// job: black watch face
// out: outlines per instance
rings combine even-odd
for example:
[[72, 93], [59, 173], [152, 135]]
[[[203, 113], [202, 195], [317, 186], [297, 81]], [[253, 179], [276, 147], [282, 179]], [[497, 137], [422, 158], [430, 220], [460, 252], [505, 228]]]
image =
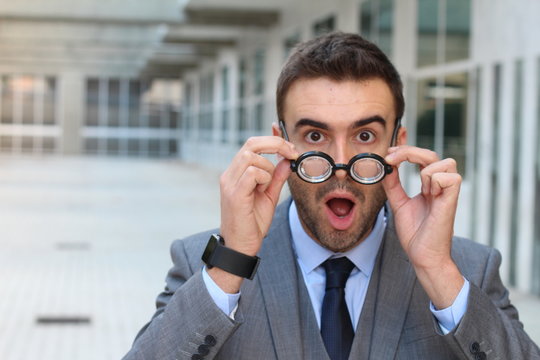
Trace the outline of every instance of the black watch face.
[[202, 260], [208, 265], [212, 265], [208, 263], [211, 255], [215, 250], [218, 245], [218, 241], [215, 236], [212, 235], [204, 251], [202, 256]]

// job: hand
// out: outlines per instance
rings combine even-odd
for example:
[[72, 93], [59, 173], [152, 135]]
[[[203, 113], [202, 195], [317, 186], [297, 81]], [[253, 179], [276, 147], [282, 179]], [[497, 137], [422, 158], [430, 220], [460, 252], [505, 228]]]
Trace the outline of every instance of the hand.
[[[225, 246], [251, 256], [256, 255], [262, 245], [262, 241], [270, 226], [282, 187], [291, 172], [289, 159], [295, 159], [299, 156], [292, 144], [277, 136], [250, 137], [233, 159], [230, 166], [222, 175], [220, 179], [221, 207], [221, 234], [225, 240]], [[237, 293], [244, 279], [214, 267], [207, 272], [220, 288], [227, 293]], [[275, 167], [269, 160], [261, 156], [262, 153], [278, 154], [283, 157]]]
[[457, 267], [451, 257], [451, 249], [454, 223], [462, 177], [457, 172], [456, 162], [452, 159], [439, 160], [438, 156], [432, 151], [409, 146], [400, 146], [389, 149], [389, 153], [385, 159], [389, 164], [397, 168], [402, 162], [407, 161], [419, 165], [422, 185], [421, 192], [412, 198], [408, 197], [400, 183], [398, 171], [394, 172], [385, 178], [383, 186], [394, 215], [396, 230], [402, 246], [407, 254], [421, 283], [435, 306], [440, 309], [450, 306], [457, 295], [463, 284], [463, 279]]
[[[225, 240], [225, 245], [235, 250], [251, 256], [258, 252], [271, 223], [281, 190], [291, 171], [288, 159], [294, 159], [299, 156], [292, 144], [277, 136], [251, 137], [244, 145], [233, 159], [231, 164], [221, 177], [220, 185], [221, 193], [221, 233]], [[267, 159], [260, 155], [261, 153], [278, 154], [285, 158], [275, 166]]]

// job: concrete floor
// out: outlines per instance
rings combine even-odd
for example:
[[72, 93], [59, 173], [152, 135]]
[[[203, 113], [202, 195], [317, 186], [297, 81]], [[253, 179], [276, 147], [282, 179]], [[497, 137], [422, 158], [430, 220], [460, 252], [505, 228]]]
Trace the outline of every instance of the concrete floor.
[[[38, 358], [42, 360], [118, 360], [127, 352], [137, 332], [153, 315], [155, 297], [163, 288], [165, 275], [171, 264], [168, 251], [171, 240], [219, 225], [219, 193], [217, 172], [185, 165], [177, 161], [103, 158], [0, 157], [0, 322], [0, 360], [24, 360]], [[519, 310], [526, 329], [536, 342], [540, 344], [540, 302], [538, 298], [513, 292], [511, 297]]]

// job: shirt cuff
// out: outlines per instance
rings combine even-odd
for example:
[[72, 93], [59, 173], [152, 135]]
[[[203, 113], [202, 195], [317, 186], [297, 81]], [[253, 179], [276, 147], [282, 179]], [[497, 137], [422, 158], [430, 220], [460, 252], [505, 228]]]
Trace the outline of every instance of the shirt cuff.
[[212, 279], [207, 272], [207, 268], [208, 267], [204, 266], [202, 273], [203, 280], [210, 295], [218, 307], [233, 320], [237, 309], [240, 296], [240, 292], [234, 294], [230, 294], [223, 291]]
[[467, 279], [464, 278], [464, 283], [458, 295], [451, 306], [441, 310], [437, 310], [430, 301], [430, 310], [437, 320], [442, 331], [445, 335], [452, 331], [459, 323], [467, 310], [469, 289], [470, 289], [470, 285]]

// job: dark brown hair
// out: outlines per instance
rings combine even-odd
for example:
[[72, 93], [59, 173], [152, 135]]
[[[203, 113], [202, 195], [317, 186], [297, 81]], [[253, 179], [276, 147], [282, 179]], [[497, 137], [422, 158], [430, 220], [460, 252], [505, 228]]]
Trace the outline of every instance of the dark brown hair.
[[347, 80], [361, 81], [370, 79], [379, 78], [385, 81], [393, 94], [395, 106], [396, 122], [403, 116], [404, 108], [403, 87], [399, 74], [387, 57], [377, 46], [356, 34], [337, 32], [333, 32], [297, 45], [283, 67], [278, 80], [276, 95], [277, 114], [279, 120], [283, 120], [285, 97], [290, 87], [296, 80], [304, 78], [311, 79], [325, 77], [338, 81]]

